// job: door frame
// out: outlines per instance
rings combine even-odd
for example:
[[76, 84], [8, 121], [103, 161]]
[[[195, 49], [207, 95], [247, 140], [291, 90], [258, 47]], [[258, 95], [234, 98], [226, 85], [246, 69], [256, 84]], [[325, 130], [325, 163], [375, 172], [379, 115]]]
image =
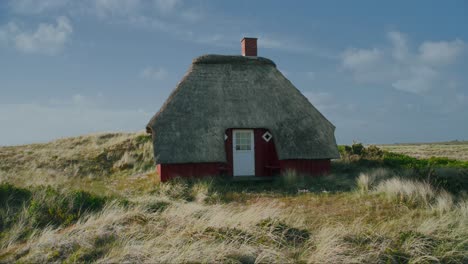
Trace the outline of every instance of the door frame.
[[[232, 166], [233, 172], [232, 172], [234, 177], [238, 177], [255, 176], [256, 171], [255, 164], [255, 130], [253, 129], [232, 129], [232, 148], [231, 146], [233, 162]], [[238, 150], [235, 149], [236, 143], [235, 131], [247, 131], [251, 132], [251, 147], [253, 166], [253, 174], [251, 175], [236, 175], [235, 166], [235, 154]]]

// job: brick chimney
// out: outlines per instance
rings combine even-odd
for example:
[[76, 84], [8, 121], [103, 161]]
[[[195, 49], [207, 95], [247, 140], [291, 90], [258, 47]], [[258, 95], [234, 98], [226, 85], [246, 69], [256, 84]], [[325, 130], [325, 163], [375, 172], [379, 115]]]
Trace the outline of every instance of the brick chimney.
[[242, 52], [242, 56], [257, 56], [257, 38], [252, 38], [244, 37], [241, 41]]

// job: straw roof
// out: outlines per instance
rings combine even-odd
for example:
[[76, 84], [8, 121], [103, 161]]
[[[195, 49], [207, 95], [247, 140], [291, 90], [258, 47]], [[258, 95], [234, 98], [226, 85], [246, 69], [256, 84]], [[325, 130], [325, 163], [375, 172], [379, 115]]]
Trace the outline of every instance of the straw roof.
[[260, 57], [205, 55], [193, 60], [191, 67], [157, 114], [150, 121], [147, 126], [147, 131], [152, 133], [156, 163], [187, 163], [210, 162], [227, 162], [224, 144], [224, 135], [227, 128], [265, 128], [270, 130], [276, 147], [279, 159], [326, 159], [339, 157], [334, 134], [335, 127], [311, 104], [289, 80], [284, 77], [271, 60]]

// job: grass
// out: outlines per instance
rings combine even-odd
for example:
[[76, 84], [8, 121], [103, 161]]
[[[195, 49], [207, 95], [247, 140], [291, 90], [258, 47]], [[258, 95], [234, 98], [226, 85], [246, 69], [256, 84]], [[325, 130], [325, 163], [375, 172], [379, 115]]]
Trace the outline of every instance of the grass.
[[102, 262], [123, 262], [178, 263], [182, 262], [275, 263], [415, 263], [441, 262], [446, 263], [468, 263], [468, 214], [467, 175], [464, 163], [429, 159], [414, 159], [405, 155], [397, 156], [375, 148], [356, 148], [341, 160], [332, 162], [332, 174], [321, 177], [311, 177], [289, 172], [269, 182], [234, 182], [221, 178], [179, 179], [163, 184], [157, 182], [151, 160], [152, 152], [149, 138], [142, 133], [132, 134], [100, 134], [60, 140], [45, 144], [0, 148], [0, 262]]
[[18, 185], [58, 185], [78, 179], [80, 181], [86, 179], [103, 179], [110, 176], [131, 176], [154, 168], [152, 144], [149, 136], [142, 132], [138, 133], [130, 133], [96, 134], [72, 138], [61, 139], [44, 144], [37, 144], [8, 147], [0, 147], [0, 179], [6, 181], [13, 182]]
[[[155, 186], [152, 191], [129, 197], [124, 203], [121, 198], [107, 198], [104, 206], [91, 210], [85, 210], [79, 219], [70, 222], [66, 220], [48, 225], [31, 225], [35, 216], [27, 210], [18, 210], [18, 221], [4, 229], [0, 256], [6, 261], [33, 262], [80, 262], [87, 261], [110, 262], [277, 262], [285, 263], [294, 262], [322, 263], [327, 262], [424, 262], [430, 260], [445, 262], [463, 263], [467, 261], [468, 209], [466, 199], [452, 197], [452, 202], [442, 210], [438, 210], [441, 200], [446, 201], [446, 192], [415, 182], [408, 191], [398, 192], [402, 187], [409, 185], [406, 181], [391, 176], [376, 183], [367, 191], [358, 190], [334, 193], [314, 192], [300, 192], [270, 196], [252, 194], [242, 201], [214, 202], [209, 191], [214, 182], [208, 178], [189, 182], [180, 181], [169, 183], [170, 187]], [[57, 199], [61, 200], [64, 194], [57, 193], [55, 198], [35, 194], [47, 192], [48, 187], [31, 191], [33, 199], [41, 199], [47, 204]], [[29, 208], [33, 202], [25, 200], [24, 208]], [[60, 204], [60, 208], [70, 208], [70, 203]], [[26, 234], [20, 230], [29, 230]]]
[[468, 161], [468, 141], [453, 141], [451, 142], [431, 143], [409, 144], [400, 144], [382, 145], [378, 145], [378, 147], [384, 150], [388, 151], [407, 155], [412, 157], [419, 158], [443, 157], [454, 160], [459, 160]]

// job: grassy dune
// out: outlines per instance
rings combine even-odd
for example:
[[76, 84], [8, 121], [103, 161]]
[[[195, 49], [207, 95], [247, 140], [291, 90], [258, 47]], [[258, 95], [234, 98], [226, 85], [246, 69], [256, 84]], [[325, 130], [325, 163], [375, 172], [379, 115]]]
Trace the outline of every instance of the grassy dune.
[[460, 160], [468, 161], [468, 141], [456, 141], [452, 142], [433, 143], [409, 144], [400, 144], [382, 145], [378, 145], [379, 148], [389, 151], [403, 154], [418, 158], [443, 157]]
[[[368, 151], [360, 155], [354, 154], [334, 163], [332, 174], [325, 177], [306, 177], [290, 172], [271, 182], [231, 182], [225, 179], [213, 178], [185, 180], [178, 179], [166, 184], [158, 184], [152, 163], [152, 150], [149, 138], [142, 133], [132, 134], [103, 134], [64, 139], [45, 144], [0, 148], [0, 262], [150, 262], [170, 262], [287, 263], [296, 262], [319, 263], [416, 263], [440, 262], [468, 263], [468, 197], [465, 184], [468, 176], [464, 167], [452, 167], [463, 163], [441, 163], [443, 167], [407, 167], [415, 161], [400, 158], [388, 161], [389, 157]], [[396, 165], [395, 160], [406, 162], [400, 167]]]
[[150, 173], [154, 182], [154, 165], [151, 138], [143, 132], [138, 133], [109, 133], [95, 134], [77, 137], [60, 139], [44, 144], [37, 144], [7, 147], [0, 147], [0, 180], [12, 183], [18, 186], [35, 186], [39, 185], [68, 186], [79, 189], [86, 189], [98, 193], [112, 194], [127, 190], [129, 185], [143, 183], [140, 185], [145, 185]]

